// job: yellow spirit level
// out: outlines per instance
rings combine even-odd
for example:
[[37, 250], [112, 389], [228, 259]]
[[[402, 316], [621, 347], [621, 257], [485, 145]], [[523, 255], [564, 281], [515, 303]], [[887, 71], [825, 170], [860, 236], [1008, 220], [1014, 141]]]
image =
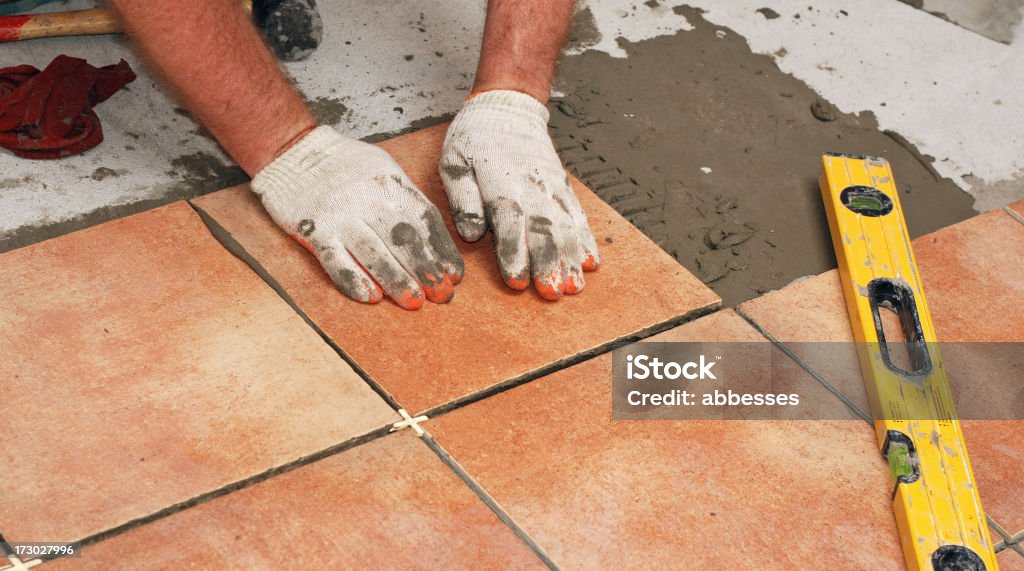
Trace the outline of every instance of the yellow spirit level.
[[951, 394], [889, 163], [882, 158], [827, 153], [823, 158], [824, 171], [820, 185], [879, 444], [892, 469], [894, 491], [893, 506], [908, 568], [915, 570], [996, 570], [998, 566]]

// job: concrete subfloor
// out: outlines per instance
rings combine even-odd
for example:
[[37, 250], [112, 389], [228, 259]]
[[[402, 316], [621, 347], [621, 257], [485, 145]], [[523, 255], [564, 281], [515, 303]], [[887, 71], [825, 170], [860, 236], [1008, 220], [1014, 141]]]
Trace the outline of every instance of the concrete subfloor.
[[[883, 132], [870, 112], [855, 116], [839, 112], [804, 83], [780, 71], [770, 56], [752, 54], [742, 37], [705, 21], [695, 8], [677, 9], [694, 26], [692, 30], [622, 45], [629, 57], [620, 60], [599, 52], [587, 52], [563, 67], [558, 89], [566, 94], [555, 101], [552, 118], [556, 141], [569, 168], [615, 208], [716, 291], [729, 306], [785, 286], [796, 277], [824, 272], [836, 265], [817, 180], [821, 170], [821, 152], [831, 151], [884, 156], [893, 164], [910, 230], [915, 237], [972, 216], [972, 198], [949, 180], [942, 178], [897, 135]], [[665, 54], [672, 54], [672, 73], [665, 73]]]
[[[834, 265], [815, 186], [820, 152], [841, 149], [885, 156], [893, 162], [915, 236], [1024, 197], [1024, 41], [1000, 43], [895, 0], [817, 3], [784, 0], [690, 1], [689, 7], [659, 0], [636, 1], [590, 0], [578, 15], [573, 39], [562, 62], [553, 105], [552, 129], [567, 165], [678, 260], [711, 284], [730, 305]], [[136, 83], [98, 108], [107, 141], [89, 153], [55, 162], [31, 162], [0, 153], [0, 252], [175, 199], [200, 194], [244, 180], [243, 174], [153, 80], [120, 36], [33, 40], [5, 47], [5, 64], [29, 63], [42, 67], [59, 53], [80, 56], [99, 66], [125, 58], [141, 73]], [[384, 3], [342, 0], [320, 3], [326, 25], [324, 45], [309, 60], [285, 65], [322, 121], [354, 136], [377, 141], [389, 134], [442, 121], [457, 111], [472, 81], [483, 20], [483, 2], [399, 1]], [[50, 6], [63, 9], [90, 5], [84, 0]]]
[[1024, 4], [1023, 0], [977, 0], [966, 2], [962, 0], [904, 0], [937, 16], [946, 19], [991, 39], [1010, 44], [1015, 36], [1021, 20], [1021, 9]]

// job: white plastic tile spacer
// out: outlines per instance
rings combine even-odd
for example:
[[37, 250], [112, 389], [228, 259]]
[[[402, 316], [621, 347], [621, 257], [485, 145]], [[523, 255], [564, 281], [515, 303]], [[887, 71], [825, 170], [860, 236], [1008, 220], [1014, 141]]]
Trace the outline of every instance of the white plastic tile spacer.
[[23, 562], [19, 558], [12, 554], [7, 556], [7, 558], [11, 565], [6, 567], [0, 567], [0, 571], [26, 571], [43, 563], [43, 561], [39, 559], [35, 559]]
[[388, 432], [394, 432], [406, 428], [412, 428], [416, 435], [422, 438], [425, 434], [424, 430], [419, 425], [420, 423], [429, 420], [427, 416], [423, 415], [415, 417], [411, 417], [405, 409], [398, 409], [398, 413], [402, 416], [403, 420], [394, 423]]

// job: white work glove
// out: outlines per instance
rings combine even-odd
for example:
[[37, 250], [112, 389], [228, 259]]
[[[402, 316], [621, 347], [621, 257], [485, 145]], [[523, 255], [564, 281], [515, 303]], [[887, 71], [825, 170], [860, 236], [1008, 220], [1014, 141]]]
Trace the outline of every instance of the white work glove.
[[463, 278], [463, 261], [438, 211], [413, 184], [389, 154], [378, 147], [342, 136], [330, 127], [322, 126], [312, 131], [255, 175], [251, 188], [260, 197], [268, 213], [279, 226], [313, 253], [341, 291], [353, 300], [368, 303], [381, 301], [382, 291], [404, 309], [418, 309], [425, 298], [435, 303], [445, 303], [453, 297], [455, 285]]
[[516, 91], [497, 90], [480, 93], [468, 100], [448, 129], [440, 161], [440, 175], [445, 186], [459, 234], [469, 242], [480, 240], [488, 226], [493, 230], [499, 268], [504, 281], [513, 289], [526, 289], [531, 276], [538, 292], [546, 299], [557, 299], [563, 294], [575, 294], [584, 288], [583, 270], [595, 270], [600, 263], [597, 247], [586, 218], [547, 132], [548, 111], [542, 103], [530, 96]]

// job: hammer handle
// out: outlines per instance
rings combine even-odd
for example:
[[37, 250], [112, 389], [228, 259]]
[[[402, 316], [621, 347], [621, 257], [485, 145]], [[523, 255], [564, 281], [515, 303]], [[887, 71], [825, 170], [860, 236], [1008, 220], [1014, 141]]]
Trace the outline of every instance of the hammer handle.
[[0, 17], [0, 43], [39, 38], [65, 36], [107, 34], [119, 32], [120, 26], [110, 10], [101, 8], [86, 10]]
[[[40, 38], [67, 36], [108, 34], [122, 32], [121, 27], [111, 10], [102, 8], [86, 9], [86, 10], [5, 16], [0, 16], [0, 43]], [[252, 14], [252, 0], [243, 0], [241, 3], [248, 14]]]

